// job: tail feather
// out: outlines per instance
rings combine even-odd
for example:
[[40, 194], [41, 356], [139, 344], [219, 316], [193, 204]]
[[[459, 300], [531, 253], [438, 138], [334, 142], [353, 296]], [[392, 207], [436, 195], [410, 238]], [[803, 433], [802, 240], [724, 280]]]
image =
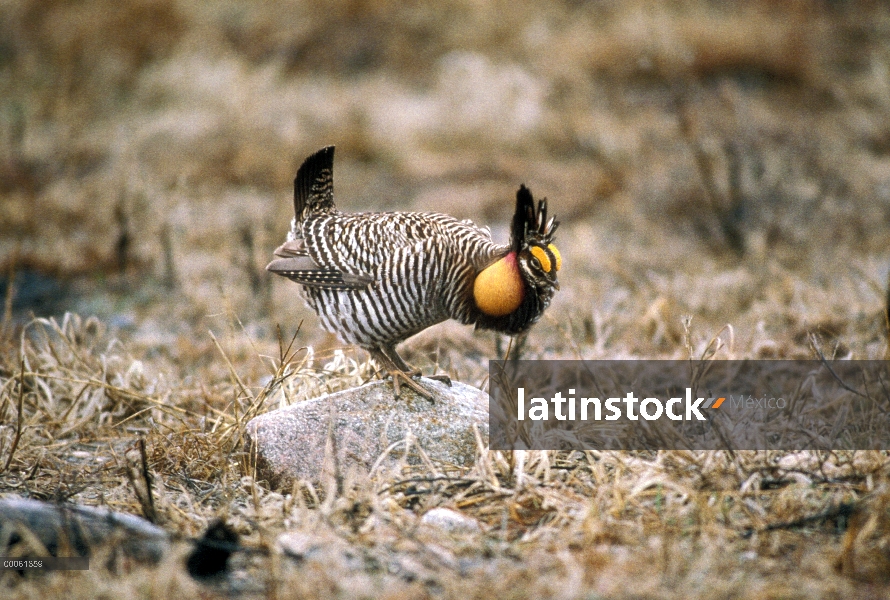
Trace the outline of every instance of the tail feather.
[[330, 211], [334, 209], [333, 189], [333, 170], [334, 146], [327, 146], [308, 157], [299, 168], [294, 183], [294, 201], [295, 217], [297, 221], [301, 221], [311, 214]]

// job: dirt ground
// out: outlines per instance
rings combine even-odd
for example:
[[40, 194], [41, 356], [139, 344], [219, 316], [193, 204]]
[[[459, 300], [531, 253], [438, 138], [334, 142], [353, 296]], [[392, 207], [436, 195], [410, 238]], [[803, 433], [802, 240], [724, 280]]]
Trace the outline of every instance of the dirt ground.
[[[0, 573], [3, 597], [168, 597], [601, 598], [872, 598], [890, 594], [890, 466], [885, 452], [828, 453], [746, 452], [493, 452], [481, 447], [473, 470], [407, 464], [367, 476], [351, 474], [342, 489], [271, 490], [254, 478], [241, 445], [244, 423], [255, 414], [372, 378], [366, 355], [323, 333], [289, 282], [262, 269], [289, 227], [293, 174], [303, 158], [324, 145], [336, 144], [336, 201], [345, 210], [436, 210], [487, 225], [505, 242], [512, 199], [520, 182], [548, 200], [560, 220], [561, 291], [518, 350], [522, 358], [789, 358], [825, 356], [878, 359], [890, 357], [886, 308], [890, 237], [890, 8], [876, 1], [745, 2], [566, 0], [557, 2], [336, 0], [327, 3], [146, 0], [0, 1], [0, 287], [5, 300], [0, 341], [0, 494], [99, 505], [139, 515], [144, 512], [127, 472], [126, 454], [143, 439], [153, 478], [158, 523], [182, 538], [199, 535], [215, 517], [224, 517], [253, 551], [236, 556], [233, 580], [212, 585], [192, 581], [183, 566], [187, 542], [161, 566], [62, 573], [24, 579]], [[484, 389], [489, 359], [505, 356], [510, 339], [445, 322], [403, 344], [405, 360]], [[433, 507], [453, 508], [480, 524], [478, 530], [445, 534], [424, 528], [419, 518]], [[282, 531], [295, 532], [322, 549], [297, 559], [271, 551]]]

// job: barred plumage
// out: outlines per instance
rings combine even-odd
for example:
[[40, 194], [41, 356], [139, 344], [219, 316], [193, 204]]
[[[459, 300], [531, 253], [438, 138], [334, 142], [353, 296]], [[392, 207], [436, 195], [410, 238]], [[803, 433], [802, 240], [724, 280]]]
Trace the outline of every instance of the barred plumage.
[[319, 315], [322, 325], [345, 341], [365, 348], [392, 376], [398, 394], [400, 377], [421, 395], [429, 394], [409, 377], [419, 376], [395, 352], [395, 345], [430, 326], [451, 318], [466, 324], [510, 334], [523, 332], [540, 318], [558, 286], [556, 274], [562, 260], [552, 241], [558, 222], [546, 219], [546, 199], [535, 204], [526, 186], [520, 186], [509, 245], [494, 244], [489, 230], [444, 214], [412, 212], [367, 213], [342, 213], [335, 209], [333, 197], [333, 145], [306, 158], [295, 179], [294, 217], [286, 242], [275, 251], [277, 257], [266, 268], [300, 284], [305, 302]]

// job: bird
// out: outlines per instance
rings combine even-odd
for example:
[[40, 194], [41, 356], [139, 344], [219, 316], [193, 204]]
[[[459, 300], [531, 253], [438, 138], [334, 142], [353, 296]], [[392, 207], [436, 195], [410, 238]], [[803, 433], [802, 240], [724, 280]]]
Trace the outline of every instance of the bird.
[[[432, 395], [415, 380], [422, 372], [408, 365], [395, 350], [399, 343], [431, 326], [448, 319], [513, 336], [526, 331], [539, 320], [559, 286], [557, 274], [563, 260], [553, 241], [559, 222], [547, 216], [547, 198], [536, 201], [524, 183], [518, 188], [509, 244], [495, 244], [489, 228], [437, 212], [341, 212], [335, 206], [333, 184], [334, 146], [326, 146], [304, 160], [294, 179], [294, 215], [285, 242], [278, 247], [266, 270], [299, 283], [304, 301], [317, 314], [324, 329], [339, 336], [343, 342], [364, 348], [375, 362], [391, 376], [395, 395], [399, 398], [402, 382], [421, 396], [432, 400]], [[448, 376], [436, 375], [431, 377], [451, 384]]]

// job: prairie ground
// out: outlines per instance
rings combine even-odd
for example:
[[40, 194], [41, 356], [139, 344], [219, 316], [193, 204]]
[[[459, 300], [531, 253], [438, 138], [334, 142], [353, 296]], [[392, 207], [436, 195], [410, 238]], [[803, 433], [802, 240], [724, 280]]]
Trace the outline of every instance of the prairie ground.
[[[236, 577], [213, 586], [192, 581], [182, 566], [187, 544], [160, 566], [0, 578], [4, 597], [202, 597], [579, 598], [620, 597], [871, 598], [890, 593], [890, 470], [887, 453], [671, 452], [503, 453], [481, 449], [471, 470], [405, 464], [373, 475], [348, 474], [341, 488], [273, 490], [254, 478], [241, 445], [244, 424], [253, 415], [374, 377], [365, 355], [322, 332], [289, 283], [262, 270], [289, 225], [293, 174], [303, 158], [324, 145], [336, 144], [336, 201], [345, 210], [436, 210], [487, 225], [505, 242], [513, 195], [521, 182], [548, 199], [560, 221], [561, 287], [547, 313], [515, 351], [524, 358], [688, 358], [693, 360], [829, 356], [880, 359], [888, 357], [887, 288], [890, 242], [890, 9], [871, 0], [770, 2], [470, 1], [345, 0], [267, 4], [162, 0], [50, 2], [0, 1], [0, 266], [5, 303], [0, 348], [0, 494], [97, 505], [142, 515], [125, 457], [142, 439], [153, 478], [157, 522], [181, 538], [199, 535], [215, 517], [225, 517], [252, 551], [235, 556]], [[445, 322], [403, 344], [406, 361], [485, 389], [488, 359], [505, 356], [510, 339]], [[419, 523], [434, 506], [454, 509], [479, 522], [479, 530], [442, 534]], [[297, 558], [269, 551], [282, 531], [294, 532], [311, 551]], [[290, 377], [286, 392], [274, 384], [282, 373]]]

